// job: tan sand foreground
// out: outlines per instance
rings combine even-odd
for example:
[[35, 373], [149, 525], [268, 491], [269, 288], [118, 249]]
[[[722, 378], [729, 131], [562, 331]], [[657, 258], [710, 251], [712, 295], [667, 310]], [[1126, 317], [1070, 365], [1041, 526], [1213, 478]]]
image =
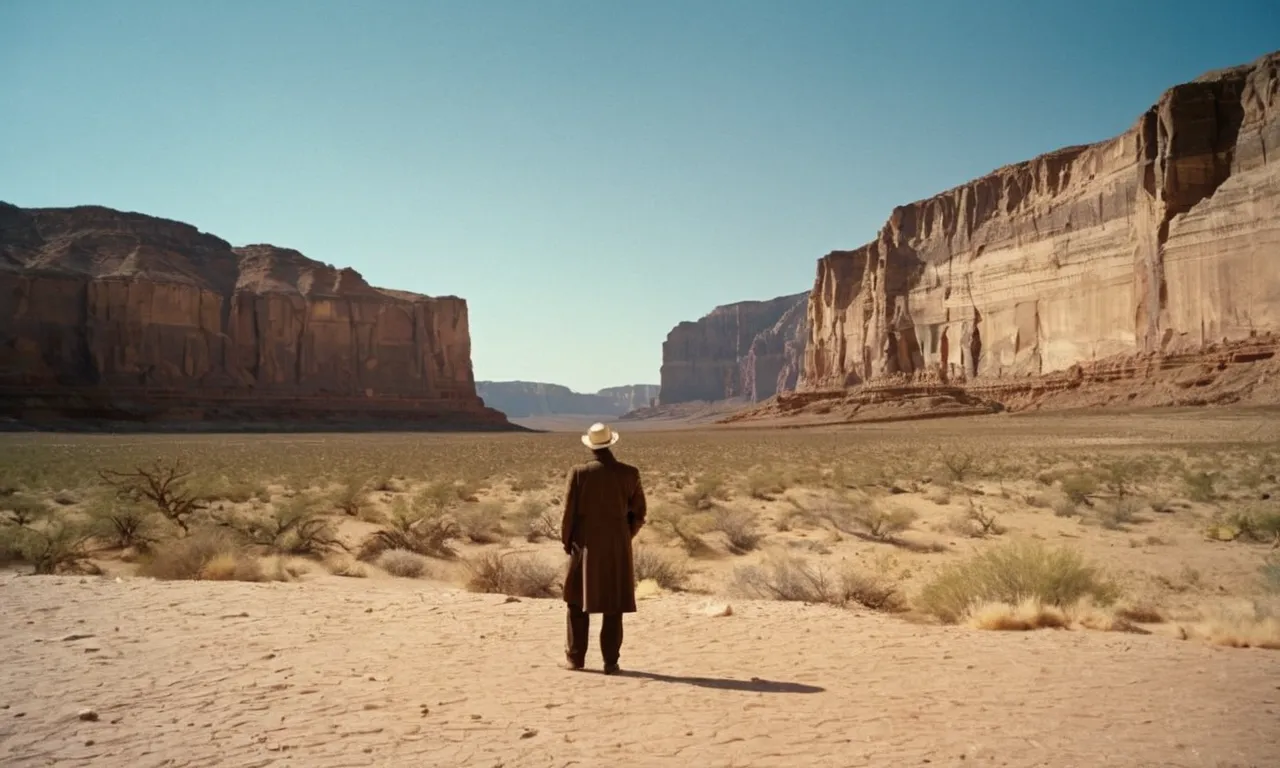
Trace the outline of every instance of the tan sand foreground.
[[[988, 632], [962, 627], [920, 626], [868, 612], [781, 602], [731, 601], [732, 615], [712, 616], [715, 598], [672, 595], [645, 601], [627, 623], [622, 677], [561, 670], [562, 602], [478, 594], [426, 581], [319, 578], [294, 583], [176, 582], [100, 577], [29, 577], [0, 576], [0, 654], [0, 753], [6, 766], [84, 765], [133, 766], [909, 766], [1275, 766], [1280, 750], [1280, 654], [1129, 634], [1073, 631]], [[589, 669], [601, 668], [594, 644]]]

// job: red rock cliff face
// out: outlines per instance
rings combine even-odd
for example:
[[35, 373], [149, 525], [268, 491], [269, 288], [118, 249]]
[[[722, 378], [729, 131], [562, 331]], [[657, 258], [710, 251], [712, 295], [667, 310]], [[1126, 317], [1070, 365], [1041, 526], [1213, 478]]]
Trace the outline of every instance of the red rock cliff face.
[[503, 415], [485, 407], [474, 391], [466, 301], [453, 297], [434, 298], [372, 288], [352, 269], [334, 269], [293, 251], [260, 244], [239, 249], [183, 223], [96, 207], [25, 210], [0, 203], [0, 408], [1, 414], [25, 420], [94, 417], [148, 421], [393, 422], [407, 426], [510, 427]]
[[[683, 321], [669, 333], [663, 345], [663, 359], [659, 400], [664, 405], [687, 402], [746, 398], [752, 401], [772, 396], [777, 390], [779, 380], [789, 380], [781, 372], [797, 369], [802, 350], [789, 349], [786, 343], [799, 317], [798, 307], [805, 307], [808, 294], [801, 293], [763, 301], [750, 301], [717, 307], [697, 322]], [[782, 322], [785, 317], [790, 319], [790, 324]]]
[[1280, 329], [1280, 52], [1242, 67], [1216, 72], [1169, 90], [1125, 134], [1097, 144], [1063, 149], [993, 173], [929, 199], [895, 209], [876, 240], [853, 251], [834, 252], [821, 259], [808, 305], [808, 337], [800, 389], [838, 389], [896, 375], [953, 382], [1043, 375], [1115, 356], [1181, 353]]

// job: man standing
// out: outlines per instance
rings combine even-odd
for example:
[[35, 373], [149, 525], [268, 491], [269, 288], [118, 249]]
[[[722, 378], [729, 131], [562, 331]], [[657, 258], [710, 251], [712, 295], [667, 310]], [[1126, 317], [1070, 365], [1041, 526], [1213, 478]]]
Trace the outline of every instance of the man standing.
[[638, 468], [616, 460], [610, 448], [619, 441], [619, 435], [606, 425], [596, 422], [580, 440], [593, 451], [593, 459], [570, 470], [567, 477], [561, 533], [564, 550], [571, 557], [563, 594], [567, 607], [566, 667], [574, 670], [584, 668], [587, 650], [590, 614], [603, 614], [599, 640], [606, 674], [616, 674], [623, 637], [622, 614], [636, 612], [632, 540], [645, 523], [646, 503]]

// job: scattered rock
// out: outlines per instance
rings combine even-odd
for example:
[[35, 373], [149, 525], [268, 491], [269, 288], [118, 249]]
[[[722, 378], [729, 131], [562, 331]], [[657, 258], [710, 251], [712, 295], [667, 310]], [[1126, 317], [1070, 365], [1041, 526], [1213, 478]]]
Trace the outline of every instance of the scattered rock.
[[514, 596], [507, 596], [503, 603], [518, 603], [522, 601]]
[[537, 729], [529, 728], [525, 728], [521, 734], [520, 739], [527, 739], [532, 738], [538, 735]]
[[62, 638], [62, 642], [69, 642], [92, 638], [96, 636], [90, 633], [73, 633]]
[[94, 710], [90, 708], [80, 709], [78, 713], [78, 720], [89, 722], [94, 722], [98, 721], [99, 717], [98, 713]]

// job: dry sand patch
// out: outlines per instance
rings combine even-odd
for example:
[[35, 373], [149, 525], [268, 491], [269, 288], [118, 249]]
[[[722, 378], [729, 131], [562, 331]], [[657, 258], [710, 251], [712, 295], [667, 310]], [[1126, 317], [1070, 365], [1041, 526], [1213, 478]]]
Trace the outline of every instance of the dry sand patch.
[[[1172, 641], [1166, 637], [1084, 632], [989, 633], [965, 628], [917, 626], [864, 611], [737, 600], [731, 616], [703, 616], [703, 598], [673, 595], [643, 602], [628, 623], [622, 664], [631, 674], [614, 678], [557, 669], [564, 618], [558, 600], [507, 601], [416, 581], [359, 581], [327, 576], [286, 584], [163, 582], [140, 579], [5, 576], [0, 584], [4, 626], [0, 744], [9, 765], [430, 765], [755, 765], [1241, 766], [1268, 766], [1280, 745], [1280, 654]], [[95, 722], [77, 718], [85, 707], [97, 714]]]

